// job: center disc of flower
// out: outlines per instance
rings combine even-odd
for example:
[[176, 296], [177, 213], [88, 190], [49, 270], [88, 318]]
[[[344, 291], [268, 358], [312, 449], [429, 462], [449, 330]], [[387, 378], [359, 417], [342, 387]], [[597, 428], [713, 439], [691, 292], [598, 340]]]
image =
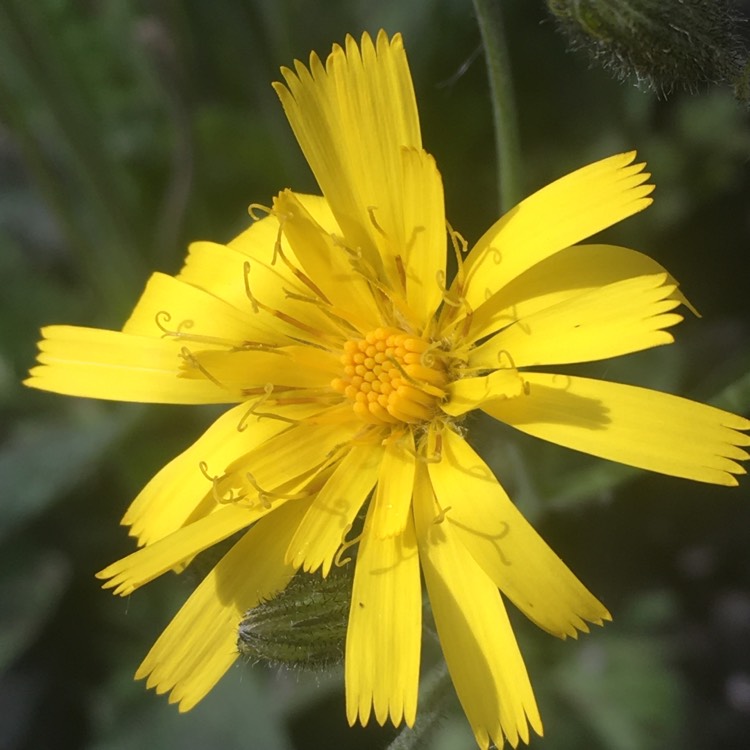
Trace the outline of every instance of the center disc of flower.
[[341, 359], [344, 376], [333, 380], [332, 387], [352, 401], [354, 412], [365, 421], [376, 424], [417, 423], [430, 420], [434, 415], [440, 401], [446, 394], [444, 389], [449, 379], [439, 353], [430, 343], [416, 336], [394, 328], [379, 328], [367, 333], [364, 338], [346, 341]]

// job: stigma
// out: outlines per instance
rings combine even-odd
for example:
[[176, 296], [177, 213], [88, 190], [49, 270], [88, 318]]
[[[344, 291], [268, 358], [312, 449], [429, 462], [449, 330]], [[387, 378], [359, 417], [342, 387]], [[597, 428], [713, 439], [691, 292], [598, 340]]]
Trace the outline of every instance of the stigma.
[[346, 341], [341, 358], [343, 374], [332, 381], [331, 387], [351, 401], [353, 411], [365, 422], [382, 425], [394, 425], [399, 423], [414, 424], [430, 421], [438, 410], [440, 402], [446, 395], [448, 376], [440, 351], [431, 342], [396, 328], [377, 328], [361, 338]]

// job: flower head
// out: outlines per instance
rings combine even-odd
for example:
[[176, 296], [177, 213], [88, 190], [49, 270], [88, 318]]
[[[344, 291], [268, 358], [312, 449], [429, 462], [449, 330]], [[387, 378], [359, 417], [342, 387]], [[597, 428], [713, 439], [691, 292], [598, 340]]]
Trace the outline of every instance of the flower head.
[[[669, 274], [653, 260], [628, 248], [579, 242], [650, 205], [652, 185], [633, 153], [616, 155], [580, 169], [535, 193], [491, 226], [467, 254], [464, 240], [445, 223], [442, 182], [433, 158], [422, 149], [415, 99], [401, 37], [382, 34], [334, 48], [324, 64], [313, 53], [307, 68], [298, 61], [275, 88], [324, 197], [282, 191], [261, 219], [227, 245], [195, 242], [179, 275], [154, 274], [122, 332], [60, 326], [47, 327], [28, 385], [65, 394], [144, 402], [237, 403], [145, 487], [123, 518], [142, 548], [100, 572], [106, 586], [123, 596], [242, 529], [249, 529], [205, 578], [155, 644], [136, 674], [186, 711], [202, 699], [236, 659], [237, 627], [245, 611], [284, 589], [297, 570], [327, 575], [344, 550], [358, 542], [345, 651], [346, 708], [349, 721], [415, 722], [422, 613], [421, 570], [452, 679], [480, 746], [523, 740], [542, 727], [529, 679], [505, 610], [505, 597], [542, 628], [563, 639], [611, 617], [528, 524], [466, 438], [463, 416], [476, 408], [526, 433], [604, 458], [699, 481], [736, 485], [750, 421], [714, 408], [641, 388], [540, 371], [533, 368], [597, 360], [669, 343], [683, 298]], [[446, 246], [455, 252], [458, 269], [450, 284], [446, 280]]]

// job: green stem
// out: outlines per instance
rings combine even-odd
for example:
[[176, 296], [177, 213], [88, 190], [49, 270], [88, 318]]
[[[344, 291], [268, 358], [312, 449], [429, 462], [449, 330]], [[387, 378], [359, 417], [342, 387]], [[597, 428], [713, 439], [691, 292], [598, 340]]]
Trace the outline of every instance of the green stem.
[[505, 31], [501, 5], [504, 0], [473, 0], [475, 10], [482, 38], [487, 65], [495, 128], [500, 211], [504, 213], [515, 205], [521, 198], [520, 159], [519, 131]]

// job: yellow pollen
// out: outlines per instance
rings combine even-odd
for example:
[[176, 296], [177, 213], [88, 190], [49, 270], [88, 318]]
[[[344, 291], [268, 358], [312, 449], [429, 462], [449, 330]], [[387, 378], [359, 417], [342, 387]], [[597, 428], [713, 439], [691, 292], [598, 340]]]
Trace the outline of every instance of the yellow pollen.
[[445, 395], [448, 378], [442, 358], [430, 350], [430, 342], [395, 328], [379, 328], [367, 333], [363, 339], [350, 340], [345, 343], [341, 357], [342, 377], [334, 378], [331, 387], [351, 401], [354, 412], [366, 422], [381, 425], [403, 423], [415, 424], [433, 419], [439, 402]]

